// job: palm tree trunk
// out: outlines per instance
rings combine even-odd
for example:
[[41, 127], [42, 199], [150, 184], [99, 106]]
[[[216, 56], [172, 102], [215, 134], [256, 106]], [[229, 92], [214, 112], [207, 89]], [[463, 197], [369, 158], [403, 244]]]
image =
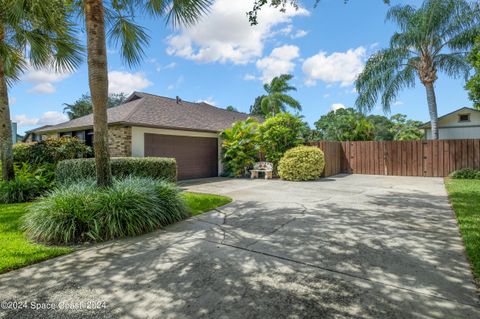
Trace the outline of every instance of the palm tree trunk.
[[[8, 91], [5, 72], [2, 60], [0, 58], [0, 156], [3, 180], [11, 180], [15, 177], [13, 163], [12, 140], [12, 134], [9, 104], [8, 95]], [[5, 36], [3, 26], [0, 25], [0, 42], [3, 42]]]
[[88, 72], [90, 92], [92, 98], [94, 127], [94, 150], [96, 167], [97, 185], [101, 187], [111, 186], [112, 180], [109, 156], [108, 139], [107, 107], [108, 91], [108, 74], [106, 48], [105, 25], [103, 0], [84, 0], [84, 6], [87, 38]]
[[438, 122], [437, 105], [436, 101], [436, 97], [434, 88], [433, 83], [428, 83], [426, 84], [425, 85], [428, 105], [431, 123], [431, 127], [432, 137], [433, 140], [439, 140]]

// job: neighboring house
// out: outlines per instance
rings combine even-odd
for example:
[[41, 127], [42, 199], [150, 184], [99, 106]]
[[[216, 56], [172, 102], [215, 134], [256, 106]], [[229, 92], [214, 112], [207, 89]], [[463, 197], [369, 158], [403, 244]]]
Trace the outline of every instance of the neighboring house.
[[[439, 135], [439, 139], [480, 139], [480, 110], [464, 107], [438, 118]], [[424, 130], [426, 139], [432, 139], [431, 128], [430, 122], [427, 122], [420, 127]]]
[[35, 132], [40, 131], [49, 127], [51, 127], [51, 125], [45, 125], [32, 130], [30, 130], [25, 132], [25, 136], [22, 138], [22, 142], [37, 142], [42, 140], [48, 136], [44, 135]]
[[[237, 121], [246, 119], [249, 115], [215, 107], [206, 103], [195, 103], [183, 101], [179, 98], [174, 99], [138, 92], [134, 92], [124, 104], [108, 109], [109, 136], [110, 156], [115, 157], [131, 156], [138, 157], [150, 156], [157, 157], [172, 157], [177, 159], [178, 179], [188, 179], [218, 176], [221, 171], [220, 148], [219, 133]], [[75, 136], [85, 141], [87, 145], [92, 145], [93, 139], [93, 115], [88, 115], [60, 124], [36, 129], [29, 132], [30, 136], [40, 136], [45, 139], [51, 136]]]

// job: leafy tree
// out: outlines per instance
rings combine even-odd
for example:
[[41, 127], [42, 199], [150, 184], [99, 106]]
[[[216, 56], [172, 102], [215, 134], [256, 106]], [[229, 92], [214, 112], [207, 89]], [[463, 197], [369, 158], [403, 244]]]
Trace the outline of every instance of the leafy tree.
[[[92, 113], [93, 111], [92, 98], [87, 94], [83, 94], [81, 98], [76, 100], [73, 104], [64, 103], [64, 112], [66, 112], [70, 120], [78, 118]], [[107, 108], [115, 107], [124, 103], [128, 97], [125, 93], [113, 93], [108, 96], [107, 104]]]
[[81, 49], [76, 39], [71, 32], [71, 23], [61, 0], [44, 1], [40, 0], [0, 0], [0, 130], [0, 150], [2, 166], [2, 176], [4, 180], [12, 180], [14, 176], [11, 124], [8, 96], [8, 86], [13, 84], [30, 65], [34, 68], [51, 67], [57, 71], [74, 70], [81, 61]]
[[377, 141], [384, 141], [393, 140], [395, 135], [393, 131], [394, 125], [392, 121], [385, 116], [379, 115], [368, 115], [367, 120], [372, 124], [373, 130], [373, 139]]
[[264, 114], [264, 113], [261, 107], [261, 103], [264, 97], [266, 97], [265, 95], [261, 95], [256, 98], [253, 105], [250, 106], [250, 111], [248, 112], [252, 115], [262, 116], [266, 117], [267, 114]]
[[374, 128], [371, 122], [361, 113], [352, 108], [347, 108], [329, 112], [328, 114], [321, 117], [315, 124], [315, 126], [322, 140], [335, 141], [355, 141], [372, 140], [374, 136]]
[[381, 50], [369, 58], [365, 68], [356, 81], [356, 88], [359, 94], [355, 105], [362, 111], [373, 109], [381, 93], [381, 101], [384, 111], [389, 112], [391, 103], [395, 101], [398, 93], [404, 88], [414, 87], [417, 75], [425, 87], [432, 128], [432, 139], [438, 139], [438, 123], [437, 106], [434, 86], [439, 71], [443, 71], [448, 75], [454, 77], [463, 76], [467, 77], [470, 67], [466, 59], [466, 52], [472, 45], [474, 35], [479, 34], [479, 13], [478, 8], [471, 6], [467, 0], [425, 0], [420, 8], [416, 9], [408, 5], [401, 5], [390, 8], [386, 19], [396, 22], [400, 30], [392, 36], [389, 48]]
[[258, 155], [259, 150], [258, 127], [258, 122], [253, 118], [249, 118], [244, 121], [239, 121], [233, 124], [232, 128], [224, 130], [221, 134], [222, 142], [223, 160], [225, 167], [225, 171], [231, 173], [235, 176], [241, 176], [245, 175], [247, 169], [253, 165]]
[[301, 106], [299, 102], [287, 94], [286, 93], [290, 91], [296, 91], [296, 88], [288, 83], [293, 77], [293, 75], [285, 74], [280, 76], [273, 78], [269, 84], [265, 84], [264, 88], [267, 93], [267, 95], [261, 99], [261, 109], [264, 114], [269, 115], [273, 115], [286, 111], [286, 107], [289, 106], [296, 110], [301, 111]]
[[303, 143], [302, 132], [304, 125], [300, 118], [289, 113], [280, 113], [267, 119], [259, 128], [260, 148], [267, 161], [274, 163], [274, 169], [276, 169], [279, 161], [283, 155], [287, 150]]
[[393, 125], [392, 130], [394, 135], [393, 139], [400, 141], [419, 140], [423, 138], [424, 134], [420, 127], [423, 123], [419, 121], [407, 120], [406, 115], [400, 114], [396, 114], [391, 117], [391, 121]]
[[96, 167], [97, 186], [111, 186], [112, 180], [109, 158], [108, 141], [107, 106], [108, 98], [108, 75], [106, 41], [107, 35], [113, 46], [119, 45], [121, 59], [129, 66], [135, 66], [139, 64], [144, 56], [144, 49], [150, 40], [144, 28], [134, 22], [136, 17], [148, 15], [154, 18], [166, 17], [167, 22], [171, 22], [174, 26], [179, 24], [190, 25], [196, 22], [208, 9], [211, 4], [211, 0], [150, 0], [146, 1], [130, 0], [119, 1], [115, 0], [70, 0], [72, 8], [80, 14], [85, 22], [85, 31], [87, 40], [88, 72], [89, 84], [93, 107], [94, 137], [94, 148]]
[[420, 140], [423, 136], [423, 132], [420, 128], [423, 122], [406, 119], [406, 115], [400, 114], [394, 115], [390, 118], [380, 115], [371, 115], [367, 117], [361, 113], [352, 108], [348, 108], [330, 112], [326, 115], [322, 116], [315, 124], [320, 140], [343, 141], [365, 141], [374, 140], [379, 141], [402, 140]]
[[471, 77], [467, 83], [466, 87], [469, 92], [469, 97], [474, 103], [475, 108], [480, 109], [480, 36], [478, 36], [475, 43], [474, 47], [469, 55], [468, 60], [471, 65], [475, 70], [475, 74]]
[[231, 111], [238, 112], [238, 110], [236, 108], [231, 105], [230, 105], [226, 107], [226, 110]]

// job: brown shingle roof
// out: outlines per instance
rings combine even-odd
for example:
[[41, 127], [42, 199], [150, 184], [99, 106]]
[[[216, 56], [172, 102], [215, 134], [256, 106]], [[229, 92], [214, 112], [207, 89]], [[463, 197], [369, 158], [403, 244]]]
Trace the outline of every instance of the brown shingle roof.
[[[230, 111], [215, 107], [206, 103], [196, 103], [184, 101], [177, 103], [175, 99], [137, 92], [135, 92], [128, 98], [127, 103], [108, 109], [108, 124], [116, 124], [188, 130], [218, 132], [230, 127], [233, 123], [240, 120], [244, 120], [250, 116], [244, 113]], [[84, 128], [89, 128], [93, 126], [93, 116], [92, 114], [43, 129], [34, 131], [43, 133], [50, 132], [74, 130]]]

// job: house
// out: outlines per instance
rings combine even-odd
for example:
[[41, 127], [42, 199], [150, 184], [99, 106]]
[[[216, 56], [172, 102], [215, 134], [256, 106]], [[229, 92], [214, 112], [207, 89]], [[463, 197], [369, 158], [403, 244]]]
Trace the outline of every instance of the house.
[[[218, 176], [221, 171], [220, 146], [219, 133], [225, 129], [231, 127], [234, 122], [248, 118], [247, 114], [227, 110], [215, 107], [206, 103], [196, 103], [184, 101], [179, 98], [173, 99], [135, 91], [122, 105], [108, 109], [109, 139], [109, 148], [111, 157], [122, 157], [126, 156], [141, 157], [169, 157], [176, 158], [178, 167], [178, 176], [179, 180]], [[53, 136], [75, 136], [85, 141], [88, 146], [93, 144], [93, 115], [88, 115], [70, 121], [51, 126], [39, 128], [29, 132], [30, 136], [39, 136], [46, 138]]]
[[[439, 135], [439, 139], [480, 139], [480, 110], [464, 107], [459, 109], [438, 118]], [[424, 130], [426, 139], [432, 139], [431, 128], [431, 123], [427, 122], [420, 127]]]
[[36, 142], [40, 141], [47, 136], [35, 132], [43, 131], [42, 130], [47, 128], [51, 126], [52, 125], [45, 125], [32, 130], [30, 130], [25, 132], [25, 136], [22, 138], [22, 142]]

